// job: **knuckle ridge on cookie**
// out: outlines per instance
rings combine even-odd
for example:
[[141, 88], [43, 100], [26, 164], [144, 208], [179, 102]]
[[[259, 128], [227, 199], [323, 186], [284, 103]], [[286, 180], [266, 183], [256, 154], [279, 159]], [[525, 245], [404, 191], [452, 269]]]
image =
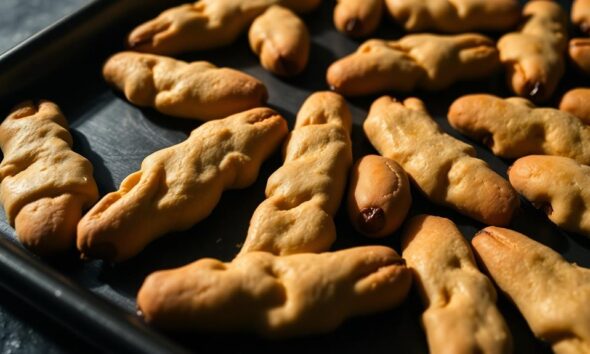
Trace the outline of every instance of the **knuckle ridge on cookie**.
[[430, 352], [434, 354], [445, 353], [459, 354], [464, 353], [512, 353], [512, 343], [510, 331], [496, 305], [496, 291], [491, 281], [478, 270], [474, 257], [469, 245], [455, 224], [449, 219], [428, 215], [420, 215], [413, 218], [406, 224], [402, 239], [402, 254], [409, 268], [413, 271], [414, 279], [426, 308], [422, 316], [422, 321], [427, 336]]
[[228, 68], [219, 68], [205, 61], [198, 61], [189, 63], [162, 56], [130, 52], [120, 52], [108, 59], [103, 68], [103, 75], [106, 81], [122, 92], [130, 102], [141, 107], [152, 107], [162, 113], [177, 117], [201, 120], [208, 120], [222, 118], [226, 116], [260, 106], [266, 102], [268, 95], [267, 89], [261, 81], [240, 71]]
[[0, 126], [0, 143], [4, 156], [0, 168], [0, 198], [10, 224], [15, 227], [19, 240], [32, 251], [41, 255], [51, 255], [67, 251], [75, 244], [76, 226], [82, 215], [82, 210], [90, 207], [98, 198], [98, 189], [93, 177], [93, 167], [89, 161], [72, 150], [73, 139], [68, 130], [67, 121], [57, 105], [48, 101], [42, 101], [37, 104], [27, 100], [16, 107]]
[[[255, 182], [261, 164], [281, 142], [287, 132], [286, 120], [270, 108], [255, 108], [223, 119], [210, 121], [196, 128], [184, 142], [155, 152], [144, 159], [140, 170], [130, 175], [122, 182], [119, 190], [106, 195], [83, 217], [78, 226], [78, 248], [83, 255], [117, 261], [121, 261], [134, 256], [153, 240], [169, 232], [187, 229], [209, 215], [217, 203], [223, 191], [232, 188], [243, 188]], [[108, 254], [102, 254], [104, 249], [108, 249]]]

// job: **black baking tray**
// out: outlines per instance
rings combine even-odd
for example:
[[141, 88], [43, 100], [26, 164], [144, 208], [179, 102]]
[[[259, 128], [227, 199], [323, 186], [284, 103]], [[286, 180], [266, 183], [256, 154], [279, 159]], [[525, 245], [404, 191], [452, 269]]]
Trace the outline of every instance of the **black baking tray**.
[[[251, 213], [263, 199], [266, 180], [282, 163], [278, 151], [262, 167], [257, 183], [245, 190], [226, 191], [214, 212], [205, 220], [185, 232], [174, 233], [154, 242], [135, 258], [117, 265], [98, 261], [80, 261], [75, 253], [60, 259], [40, 259], [21, 247], [2, 214], [0, 226], [0, 286], [12, 292], [95, 346], [109, 351], [138, 352], [286, 352], [316, 351], [346, 353], [366, 352], [383, 353], [428, 353], [426, 338], [420, 326], [421, 303], [415, 289], [398, 309], [348, 320], [337, 330], [329, 334], [271, 342], [249, 334], [186, 334], [162, 333], [148, 327], [136, 316], [135, 297], [145, 277], [153, 271], [181, 266], [206, 256], [229, 261], [237, 254], [246, 234]], [[127, 175], [137, 170], [144, 157], [155, 151], [182, 141], [199, 122], [168, 117], [150, 109], [138, 109], [106, 85], [101, 76], [101, 67], [108, 56], [123, 49], [124, 38], [133, 27], [180, 1], [146, 0], [97, 0], [28, 40], [0, 57], [0, 114], [6, 116], [13, 105], [25, 99], [50, 99], [59, 105], [68, 119], [74, 140], [74, 149], [92, 161], [101, 196], [115, 190]], [[325, 79], [326, 68], [336, 59], [355, 50], [361, 41], [350, 39], [334, 30], [332, 23], [333, 1], [325, 1], [317, 11], [303, 17], [312, 35], [310, 63], [302, 75], [289, 80], [280, 79], [263, 70], [249, 48], [245, 34], [233, 45], [224, 48], [178, 56], [185, 60], [208, 60], [217, 65], [238, 68], [262, 80], [270, 91], [269, 105], [284, 115], [292, 128], [296, 113], [307, 96], [315, 91], [328, 89]], [[557, 250], [569, 260], [590, 268], [590, 242], [584, 237], [559, 230], [528, 202], [522, 200], [522, 209], [509, 226]], [[504, 176], [511, 161], [498, 159], [482, 146], [461, 136], [447, 125], [446, 112], [453, 99], [468, 93], [486, 92], [508, 97], [503, 74], [482, 82], [462, 83], [438, 93], [416, 92], [445, 131], [459, 139], [475, 145], [479, 156]], [[513, 334], [515, 353], [550, 353], [550, 347], [534, 338], [517, 309], [503, 296], [499, 295], [498, 304]], [[369, 240], [355, 233], [342, 207], [335, 217], [339, 237], [332, 249], [372, 244], [388, 245], [399, 251], [399, 232], [384, 240]], [[362, 122], [372, 101], [378, 96], [348, 99], [353, 116], [352, 142], [355, 159], [374, 151], [362, 132]], [[483, 225], [445, 208], [434, 206], [413, 190], [414, 202], [410, 214], [428, 213], [451, 218], [469, 240]], [[555, 97], [572, 87], [584, 85], [584, 79], [569, 69]], [[390, 21], [385, 19], [374, 37], [397, 38], [404, 34]], [[561, 2], [569, 9], [568, 1]]]

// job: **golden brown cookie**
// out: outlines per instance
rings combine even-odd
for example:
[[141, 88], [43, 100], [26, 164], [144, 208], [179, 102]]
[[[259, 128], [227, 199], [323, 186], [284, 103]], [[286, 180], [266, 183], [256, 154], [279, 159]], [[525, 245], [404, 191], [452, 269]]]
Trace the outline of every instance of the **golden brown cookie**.
[[515, 27], [520, 17], [520, 8], [518, 0], [384, 0], [389, 12], [396, 22], [403, 26], [406, 31], [414, 32], [437, 31], [451, 33], [460, 33], [472, 31], [505, 31]]
[[321, 0], [202, 0], [168, 9], [155, 18], [140, 25], [131, 32], [127, 40], [128, 45], [132, 50], [151, 53], [172, 55], [190, 51], [211, 49], [228, 45], [235, 41], [256, 18], [272, 5], [281, 5], [289, 8], [297, 12], [306, 12], [312, 10], [320, 4]]
[[352, 162], [352, 153], [350, 135], [352, 120], [348, 107], [342, 96], [331, 92], [319, 92], [311, 95], [303, 104], [298, 114], [294, 129], [284, 145], [284, 164], [268, 178], [266, 189], [267, 199], [260, 204], [253, 214], [246, 239], [240, 254], [255, 251], [264, 251], [279, 255], [284, 255], [307, 252], [323, 252], [328, 250], [336, 237], [336, 229], [332, 218], [339, 207], [344, 192], [348, 170]]
[[516, 158], [532, 154], [540, 154], [564, 156], [572, 158], [583, 164], [590, 164], [590, 127], [582, 123], [580, 119], [568, 113], [552, 108], [537, 108], [528, 100], [516, 97], [505, 99], [490, 95], [482, 94], [464, 96], [458, 99], [451, 105], [448, 115], [449, 122], [453, 128], [464, 134], [489, 146], [495, 155], [506, 158]]
[[498, 41], [498, 49], [500, 53], [500, 59], [506, 68], [508, 85], [516, 95], [529, 98], [538, 102], [548, 100], [554, 91], [565, 70], [564, 56], [567, 44], [567, 16], [559, 4], [550, 0], [528, 1], [523, 10], [524, 21], [518, 32], [513, 32], [505, 35]]
[[385, 237], [397, 230], [404, 220], [412, 203], [409, 180], [405, 171], [393, 160], [377, 155], [367, 155], [362, 158], [353, 166], [351, 174], [348, 197], [348, 212], [351, 222], [357, 231], [369, 237]]
[[570, 40], [569, 45], [568, 53], [571, 61], [576, 68], [581, 72], [587, 75], [590, 75], [590, 38], [575, 38]]
[[111, 57], [105, 64], [103, 70], [103, 75], [106, 81], [124, 93], [129, 101], [141, 107], [152, 107], [165, 114], [178, 117], [202, 120], [217, 119], [252, 108], [262, 106], [268, 97], [266, 88], [262, 82], [249, 75], [233, 69], [225, 68], [219, 68], [210, 63], [203, 61], [188, 63], [167, 57], [130, 52], [121, 52]]
[[582, 33], [586, 34], [590, 34], [590, 0], [574, 0], [572, 4], [571, 16], [571, 20], [574, 25], [579, 28]]
[[542, 209], [547, 215], [550, 220], [565, 230], [578, 233], [590, 237], [590, 166], [582, 165], [570, 158], [557, 156], [535, 155], [529, 155], [515, 161], [508, 173], [510, 181], [514, 188], [535, 206]]
[[512, 352], [512, 342], [509, 330], [502, 316], [496, 306], [496, 292], [491, 281], [478, 270], [474, 257], [466, 240], [451, 220], [429, 215], [421, 215], [411, 219], [405, 227], [402, 242], [403, 256], [409, 268], [413, 271], [414, 279], [426, 308], [422, 316], [422, 322], [426, 332], [430, 353], [435, 354], [468, 354], [472, 353], [499, 354]]
[[487, 37], [476, 34], [465, 34], [453, 36], [445, 36], [426, 34], [406, 36], [396, 41], [390, 41], [371, 39], [362, 44], [356, 52], [337, 61], [327, 69], [327, 82], [336, 91], [346, 96], [367, 95], [391, 90], [407, 92], [419, 89], [434, 91], [446, 88], [457, 81], [478, 79], [491, 75], [499, 66], [498, 52], [493, 41]]
[[250, 46], [256, 55], [260, 57], [261, 65], [267, 70], [275, 74], [283, 76], [292, 76], [300, 73], [306, 67], [309, 55], [310, 41], [309, 33], [306, 26], [300, 18], [289, 9], [279, 6], [272, 6], [254, 21], [249, 31], [249, 38]]
[[285, 256], [276, 256], [266, 252], [251, 252], [236, 258], [230, 264], [211, 259], [203, 259], [178, 269], [157, 272], [147, 277], [138, 294], [137, 304], [147, 322], [161, 328], [174, 330], [193, 331], [255, 332], [266, 337], [288, 337], [327, 332], [334, 329], [348, 317], [385, 310], [400, 304], [407, 294], [411, 284], [411, 274], [400, 257], [390, 248], [379, 246], [367, 246], [330, 253], [314, 254], [308, 253]]
[[444, 133], [428, 113], [422, 101], [416, 98], [408, 98], [403, 103], [384, 95], [374, 102], [363, 125], [367, 137], [380, 154], [397, 162], [402, 166], [418, 189], [434, 203], [450, 207], [463, 214], [489, 225], [505, 225], [509, 223], [515, 210], [519, 207], [518, 195], [507, 181], [490, 169], [484, 161], [475, 157], [476, 153], [474, 148]]
[[337, 30], [353, 37], [362, 37], [367, 36], [374, 32], [381, 21], [383, 9], [383, 0], [338, 0], [334, 12], [334, 24]]
[[255, 181], [261, 164], [275, 149], [287, 133], [286, 120], [269, 108], [256, 108], [226, 118], [205, 123], [193, 131], [184, 142], [156, 152], [145, 158], [140, 170], [130, 175], [122, 182], [119, 190], [108, 194], [87, 213], [78, 225], [78, 248], [84, 256], [116, 261], [123, 261], [139, 253], [147, 244], [169, 232], [187, 229], [208, 216], [218, 202], [223, 191], [227, 189], [245, 188]]
[[579, 118], [585, 125], [590, 125], [590, 88], [575, 88], [565, 93], [560, 102], [559, 109], [562, 111], [567, 112]]
[[500, 288], [516, 305], [537, 337], [550, 343], [556, 354], [584, 354], [590, 352], [590, 306], [590, 270], [568, 262], [552, 249], [540, 244], [517, 232], [496, 227], [489, 227], [482, 230], [472, 241], [475, 250], [488, 272]]
[[41, 255], [51, 255], [68, 250], [74, 245], [77, 224], [82, 216], [82, 210], [90, 207], [98, 198], [97, 186], [93, 176], [93, 167], [87, 159], [72, 151], [72, 137], [69, 132], [67, 121], [57, 105], [48, 101], [42, 101], [37, 104], [27, 100], [16, 107], [0, 126], [0, 146], [4, 155], [0, 168], [0, 198], [10, 225], [14, 226], [19, 240], [28, 248]]

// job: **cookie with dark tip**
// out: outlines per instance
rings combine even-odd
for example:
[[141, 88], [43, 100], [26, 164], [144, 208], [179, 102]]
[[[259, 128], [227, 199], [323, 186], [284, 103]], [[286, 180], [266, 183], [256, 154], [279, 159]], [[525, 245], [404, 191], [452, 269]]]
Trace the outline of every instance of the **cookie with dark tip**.
[[378, 155], [368, 155], [363, 157], [353, 166], [351, 174], [348, 198], [348, 212], [351, 222], [357, 231], [369, 237], [384, 237], [389, 235], [399, 228], [408, 213], [412, 200], [409, 181], [406, 173], [399, 164], [392, 160]]
[[590, 38], [575, 38], [570, 40], [568, 50], [569, 57], [571, 62], [577, 70], [581, 72], [586, 75], [590, 75]]
[[567, 17], [564, 11], [558, 3], [548, 0], [528, 1], [523, 10], [524, 21], [518, 31], [504, 35], [498, 42], [498, 49], [500, 53], [500, 59], [507, 71], [507, 81], [510, 88], [516, 95], [528, 98], [537, 102], [548, 100], [552, 95], [565, 71], [565, 52], [567, 45]]
[[583, 165], [570, 158], [557, 156], [535, 155], [529, 155], [515, 161], [508, 172], [509, 179], [514, 188], [535, 206], [543, 210], [551, 221], [563, 229], [590, 237], [590, 166]]
[[376, 30], [381, 20], [384, 5], [382, 0], [338, 0], [337, 4], [334, 10], [334, 24], [338, 31], [352, 37], [361, 37], [368, 36]]
[[574, 0], [572, 4], [571, 15], [571, 20], [574, 25], [583, 33], [590, 36], [590, 0]]

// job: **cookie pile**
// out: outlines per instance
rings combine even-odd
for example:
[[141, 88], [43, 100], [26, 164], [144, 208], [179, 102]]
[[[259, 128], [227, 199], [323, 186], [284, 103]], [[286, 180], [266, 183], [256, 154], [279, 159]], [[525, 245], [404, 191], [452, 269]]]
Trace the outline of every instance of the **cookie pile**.
[[[578, 88], [565, 94], [558, 109], [534, 106], [551, 100], [569, 60], [584, 74], [590, 74], [590, 38], [574, 38], [568, 43], [568, 17], [559, 4], [549, 0], [528, 1], [522, 8], [517, 0], [338, 0], [334, 12], [334, 26], [351, 37], [368, 37], [377, 29], [385, 11], [409, 34], [395, 40], [368, 39], [354, 53], [334, 61], [325, 74], [330, 91], [313, 93], [301, 106], [291, 133], [282, 115], [265, 106], [269, 93], [261, 81], [236, 69], [218, 67], [206, 61], [184, 62], [169, 56], [229, 45], [248, 30], [249, 45], [263, 68], [280, 77], [297, 76], [310, 64], [310, 33], [299, 15], [315, 10], [321, 0], [202, 0], [169, 9], [133, 30], [127, 38], [129, 51], [114, 54], [104, 63], [103, 78], [135, 106], [153, 108], [168, 116], [205, 121], [183, 142], [146, 156], [139, 170], [126, 177], [118, 190], [99, 198], [90, 162], [73, 151], [66, 120], [54, 102], [21, 103], [0, 126], [0, 145], [5, 156], [0, 166], [0, 200], [21, 242], [37, 254], [50, 255], [66, 251], [75, 244], [83, 257], [118, 262], [133, 258], [151, 242], [174, 231], [187, 230], [211, 214], [225, 190], [249, 187], [257, 178], [261, 164], [282, 144], [283, 164], [267, 180], [265, 200], [254, 210], [243, 246], [231, 263], [208, 258], [177, 268], [148, 275], [136, 298], [145, 321], [167, 330], [254, 332], [265, 337], [280, 338], [328, 332], [350, 317], [387, 310], [402, 304], [414, 282], [424, 302], [423, 323], [431, 352], [470, 353], [511, 353], [511, 333], [496, 305], [496, 286], [516, 304], [536, 336], [549, 342], [557, 353], [590, 353], [590, 270], [568, 263], [558, 253], [507, 227], [520, 208], [519, 194], [547, 213], [548, 219], [565, 230], [590, 237], [590, 108], [590, 89]], [[352, 117], [344, 97], [443, 90], [460, 81], [486, 79], [504, 69], [507, 86], [516, 97], [502, 98], [486, 94], [471, 94], [458, 98], [448, 109], [448, 122], [458, 132], [488, 146], [494, 155], [515, 160], [506, 180], [476, 156], [474, 147], [443, 132], [418, 97], [399, 101], [387, 95], [374, 100], [363, 124], [364, 135], [381, 156], [368, 155], [354, 163], [351, 142]], [[333, 217], [345, 199], [352, 227], [370, 238], [388, 237], [402, 226], [402, 256], [385, 246], [366, 246], [330, 251], [337, 236]], [[471, 247], [452, 220], [425, 214], [406, 220], [412, 201], [411, 188], [438, 206], [449, 208], [488, 226], [474, 237]], [[581, 33], [590, 33], [590, 0], [575, 0], [571, 20]], [[504, 33], [497, 42], [475, 31]]]

